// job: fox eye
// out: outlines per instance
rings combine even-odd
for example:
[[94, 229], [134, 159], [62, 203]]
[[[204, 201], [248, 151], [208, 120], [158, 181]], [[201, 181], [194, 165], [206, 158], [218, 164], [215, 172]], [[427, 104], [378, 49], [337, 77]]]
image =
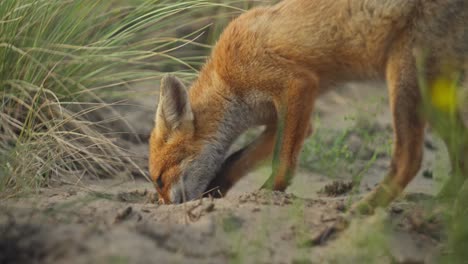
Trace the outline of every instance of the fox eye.
[[162, 189], [164, 186], [164, 184], [162, 180], [162, 176], [159, 176], [156, 182], [159, 188]]

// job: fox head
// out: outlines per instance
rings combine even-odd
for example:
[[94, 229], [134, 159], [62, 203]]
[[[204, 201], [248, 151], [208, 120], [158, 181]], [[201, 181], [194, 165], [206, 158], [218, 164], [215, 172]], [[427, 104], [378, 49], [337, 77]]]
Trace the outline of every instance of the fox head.
[[158, 193], [160, 203], [180, 203], [200, 197], [214, 174], [216, 169], [211, 166], [209, 161], [199, 159], [204, 159], [202, 141], [195, 136], [195, 131], [194, 114], [189, 100], [188, 91], [182, 82], [173, 76], [167, 75], [161, 81], [159, 103], [156, 111], [155, 126], [152, 131], [150, 139], [150, 146], [149, 169], [153, 183]]

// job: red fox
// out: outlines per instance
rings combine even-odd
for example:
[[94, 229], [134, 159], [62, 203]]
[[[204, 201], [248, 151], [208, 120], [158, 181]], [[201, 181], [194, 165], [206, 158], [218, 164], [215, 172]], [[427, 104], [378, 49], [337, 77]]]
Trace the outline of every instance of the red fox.
[[[228, 191], [230, 187], [258, 163], [273, 155], [273, 172], [263, 187], [281, 191], [287, 188], [293, 176], [303, 141], [312, 128], [310, 122], [315, 100], [323, 93], [344, 82], [374, 79], [381, 79], [387, 82], [391, 110], [393, 115], [394, 141], [392, 161], [387, 175], [378, 187], [356, 205], [371, 209], [377, 206], [386, 206], [399, 194], [418, 172], [422, 160], [424, 131], [427, 122], [420, 110], [423, 101], [418, 81], [415, 51], [424, 51], [426, 71], [423, 77], [431, 84], [446, 65], [459, 72], [466, 71], [468, 47], [468, 2], [463, 0], [285, 0], [271, 6], [254, 8], [235, 19], [224, 30], [197, 79], [189, 90], [175, 77], [169, 75], [162, 79], [155, 123], [150, 140], [149, 170], [162, 203], [179, 203], [198, 198], [211, 186], [220, 186], [222, 192]], [[265, 126], [264, 132], [249, 145], [228, 157], [227, 152], [233, 141], [247, 129], [255, 126]], [[464, 146], [464, 155], [468, 157], [468, 146]]]

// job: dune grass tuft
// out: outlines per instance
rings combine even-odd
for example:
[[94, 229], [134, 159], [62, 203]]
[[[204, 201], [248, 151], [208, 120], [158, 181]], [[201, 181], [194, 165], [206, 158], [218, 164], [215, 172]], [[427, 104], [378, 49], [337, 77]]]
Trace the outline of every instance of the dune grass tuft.
[[197, 38], [204, 34], [203, 27], [178, 38], [174, 32], [193, 22], [194, 13], [202, 9], [229, 5], [206, 1], [160, 1], [84, 0], [80, 1], [58, 0], [11, 0], [0, 2], [0, 198], [10, 197], [54, 182], [77, 182], [83, 177], [114, 177], [131, 167], [138, 169], [128, 152], [116, 144], [117, 134], [105, 129], [105, 124], [113, 120], [90, 121], [88, 117], [102, 109], [111, 109], [119, 92], [135, 82], [152, 79], [158, 80], [167, 65], [180, 65], [180, 75], [190, 77], [196, 70], [194, 65], [203, 58], [187, 58], [187, 63], [182, 56], [174, 56], [173, 51], [187, 45], [208, 46], [197, 43]]

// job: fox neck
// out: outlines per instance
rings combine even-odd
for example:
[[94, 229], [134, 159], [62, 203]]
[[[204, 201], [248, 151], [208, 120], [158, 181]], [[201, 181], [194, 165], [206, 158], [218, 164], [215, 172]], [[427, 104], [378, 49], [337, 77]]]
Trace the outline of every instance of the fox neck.
[[185, 169], [188, 173], [184, 179], [184, 183], [189, 191], [186, 198], [190, 200], [198, 198], [206, 189], [209, 183], [213, 180], [221, 166], [231, 145], [236, 139], [241, 134], [252, 125], [248, 111], [250, 110], [247, 105], [230, 93], [229, 87], [214, 71], [208, 72], [201, 72], [199, 79], [190, 90], [190, 100], [195, 119], [195, 140], [199, 146], [199, 152], [193, 161], [189, 162]]

